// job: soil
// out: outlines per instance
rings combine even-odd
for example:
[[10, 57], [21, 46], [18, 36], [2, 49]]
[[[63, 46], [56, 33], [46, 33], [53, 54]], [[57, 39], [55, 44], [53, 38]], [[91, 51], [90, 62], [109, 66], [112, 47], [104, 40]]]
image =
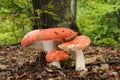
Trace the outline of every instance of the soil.
[[0, 80], [120, 80], [120, 48], [110, 47], [91, 46], [90, 46], [83, 50], [85, 56], [86, 62], [86, 70], [77, 71], [75, 70], [75, 66], [74, 55], [72, 54], [68, 60], [62, 61], [61, 62], [61, 68], [50, 67], [46, 61], [45, 60], [45, 52], [43, 52], [35, 50], [29, 50], [21, 48], [20, 45], [15, 45], [11, 46], [0, 46]]

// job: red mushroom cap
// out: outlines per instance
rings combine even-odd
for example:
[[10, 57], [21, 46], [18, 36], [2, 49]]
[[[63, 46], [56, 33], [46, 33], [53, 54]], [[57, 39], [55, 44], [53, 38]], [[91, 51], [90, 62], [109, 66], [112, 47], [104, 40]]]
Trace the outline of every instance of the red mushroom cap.
[[77, 32], [75, 32], [72, 30], [68, 28], [50, 28], [48, 29], [40, 29], [34, 30], [25, 35], [21, 42], [21, 46], [23, 46], [23, 47], [27, 45], [41, 40], [41, 41], [44, 40], [44, 41], [47, 40], [55, 40], [68, 38], [76, 33]]
[[82, 36], [78, 36], [74, 39], [70, 41], [65, 42], [59, 45], [61, 49], [65, 49], [70, 48], [70, 49], [74, 47], [74, 49], [80, 49], [84, 48], [89, 45], [90, 45], [91, 41], [90, 41], [89, 37], [88, 37], [84, 35], [80, 35]]
[[53, 50], [55, 51], [52, 51], [46, 54], [46, 61], [49, 62], [58, 62], [62, 60], [65, 60], [69, 58], [69, 56], [66, 52], [57, 50]]
[[84, 35], [80, 35], [82, 36], [77, 36], [73, 41], [74, 45], [75, 43], [75, 48], [79, 48], [79, 49], [87, 47], [89, 44], [90, 46], [91, 41], [90, 38]]

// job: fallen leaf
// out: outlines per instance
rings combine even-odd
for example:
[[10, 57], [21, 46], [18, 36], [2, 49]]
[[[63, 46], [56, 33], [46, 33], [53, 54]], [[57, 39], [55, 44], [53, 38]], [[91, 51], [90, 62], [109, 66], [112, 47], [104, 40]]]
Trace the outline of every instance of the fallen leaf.
[[86, 64], [92, 63], [98, 60], [102, 60], [103, 58], [103, 56], [101, 55], [96, 55], [96, 56], [89, 58], [85, 59]]

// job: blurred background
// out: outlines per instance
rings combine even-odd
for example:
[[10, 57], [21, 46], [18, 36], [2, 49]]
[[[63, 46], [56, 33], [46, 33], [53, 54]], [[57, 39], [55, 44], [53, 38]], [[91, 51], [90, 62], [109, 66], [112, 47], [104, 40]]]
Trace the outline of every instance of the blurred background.
[[79, 32], [79, 35], [84, 34], [90, 37], [93, 45], [106, 46], [110, 46], [119, 47], [120, 45], [120, 0], [57, 0], [59, 1], [53, 0], [0, 0], [0, 45], [8, 45], [20, 43], [21, 40], [25, 34], [34, 29], [43, 29], [55, 27], [67, 27]]

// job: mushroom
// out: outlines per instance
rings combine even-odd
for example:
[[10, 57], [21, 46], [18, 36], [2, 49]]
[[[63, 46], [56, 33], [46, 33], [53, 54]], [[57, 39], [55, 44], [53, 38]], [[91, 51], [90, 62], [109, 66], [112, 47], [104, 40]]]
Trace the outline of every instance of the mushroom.
[[70, 41], [65, 42], [57, 46], [60, 48], [64, 50], [65, 51], [74, 51], [76, 54], [76, 65], [75, 70], [85, 70], [85, 61], [84, 56], [82, 50], [84, 48], [89, 45], [90, 45], [91, 41], [90, 41], [89, 37], [88, 37], [84, 35], [80, 35], [82, 36], [78, 36], [74, 39]]
[[49, 52], [56, 49], [54, 46], [54, 41], [60, 41], [64, 40], [64, 41], [73, 39], [74, 38], [77, 36], [77, 33], [72, 30], [68, 28], [50, 28], [48, 29], [40, 29], [34, 30], [25, 35], [21, 42], [21, 46], [23, 47], [28, 46], [32, 44], [33, 46], [33, 44], [36, 45], [32, 47], [35, 47], [37, 44], [37, 46], [42, 43], [44, 48], [43, 47], [44, 51]]
[[47, 52], [49, 52], [57, 49], [55, 45], [55, 41], [61, 41], [59, 42], [66, 41], [70, 40], [76, 37], [77, 36], [77, 32], [75, 32], [72, 30], [68, 28], [50, 28], [48, 29], [40, 29], [34, 30], [25, 35], [21, 42], [21, 46], [24, 47], [28, 46], [26, 47], [32, 46], [29, 48], [36, 48], [40, 49], [38, 48], [39, 46], [41, 50], [43, 50]]
[[52, 66], [54, 66], [58, 68], [61, 68], [59, 61], [68, 59], [69, 57], [69, 56], [66, 52], [58, 50], [54, 50], [46, 54], [46, 60], [47, 62], [51, 62]]

